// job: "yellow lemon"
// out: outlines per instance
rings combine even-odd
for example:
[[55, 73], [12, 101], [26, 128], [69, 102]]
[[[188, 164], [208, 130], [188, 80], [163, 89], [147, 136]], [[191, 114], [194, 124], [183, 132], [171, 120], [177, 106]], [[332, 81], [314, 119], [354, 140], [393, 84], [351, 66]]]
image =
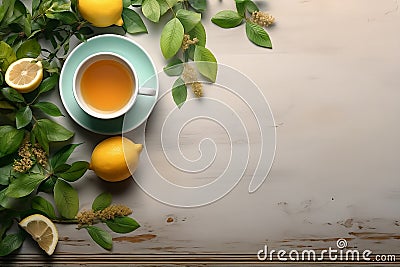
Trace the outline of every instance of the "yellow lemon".
[[22, 58], [12, 63], [7, 69], [5, 75], [5, 80], [8, 85], [13, 88], [22, 93], [27, 93], [32, 91], [36, 89], [40, 84], [42, 80], [43, 76], [43, 70], [42, 65], [40, 61], [35, 62], [35, 59], [31, 58]]
[[131, 175], [136, 169], [139, 161], [139, 157], [143, 147], [141, 144], [136, 144], [125, 137], [115, 136], [102, 141], [97, 145], [93, 151], [91, 159], [90, 168], [101, 178], [106, 181], [113, 182], [121, 181], [131, 176]]
[[19, 224], [23, 229], [29, 233], [32, 237], [39, 245], [48, 255], [52, 255], [55, 249], [58, 242], [58, 233], [57, 229], [52, 221], [51, 221], [46, 217], [40, 214], [33, 214], [23, 219]]
[[88, 21], [93, 25], [97, 27], [106, 27], [112, 25], [116, 25], [121, 26], [123, 25], [123, 21], [121, 16], [123, 8], [123, 0], [78, 0], [78, 9], [81, 15]]

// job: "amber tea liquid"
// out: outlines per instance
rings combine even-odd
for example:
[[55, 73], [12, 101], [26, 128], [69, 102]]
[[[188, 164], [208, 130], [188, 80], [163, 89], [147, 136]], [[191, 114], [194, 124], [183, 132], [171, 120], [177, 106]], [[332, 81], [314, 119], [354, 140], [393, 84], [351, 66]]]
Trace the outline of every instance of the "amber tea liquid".
[[128, 103], [134, 92], [134, 88], [135, 84], [130, 71], [124, 65], [117, 61], [104, 59], [106, 60], [100, 60], [93, 63], [84, 71], [80, 83], [82, 98], [89, 107], [99, 112], [106, 113], [111, 113], [119, 110], [125, 106]]

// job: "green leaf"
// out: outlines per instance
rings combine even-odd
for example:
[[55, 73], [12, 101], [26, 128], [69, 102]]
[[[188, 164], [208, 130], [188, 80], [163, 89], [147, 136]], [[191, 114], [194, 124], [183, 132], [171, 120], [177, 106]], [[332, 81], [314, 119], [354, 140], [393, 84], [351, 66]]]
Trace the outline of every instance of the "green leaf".
[[85, 36], [93, 34], [95, 32], [89, 27], [83, 27], [79, 29], [79, 33], [85, 35]]
[[33, 174], [23, 174], [11, 182], [6, 191], [6, 195], [7, 197], [16, 198], [20, 198], [28, 195], [34, 191], [39, 185], [42, 181], [46, 179], [46, 175], [31, 173]]
[[16, 16], [14, 16], [14, 9], [16, 8], [17, 4], [16, 5], [16, 0], [12, 0], [8, 1], [3, 1], [5, 2], [9, 2], [9, 5], [8, 10], [5, 11], [3, 18], [3, 24], [8, 24], [10, 20], [12, 20], [16, 18]]
[[201, 24], [203, 23], [198, 23], [188, 34], [190, 35], [191, 39], [196, 38], [199, 40], [197, 44], [198, 46], [202, 46], [205, 47], [206, 43], [206, 33], [203, 25]]
[[56, 218], [56, 216], [54, 208], [52, 204], [44, 198], [40, 196], [35, 196], [32, 200], [32, 209], [34, 209], [41, 212], [45, 215], [50, 218]]
[[[76, 35], [74, 36], [78, 37], [76, 38], [82, 42], [85, 42], [86, 41], [86, 37], [82, 34], [78, 32], [74, 34]], [[66, 43], [64, 47], [64, 50], [67, 50], [68, 52], [69, 48], [69, 43]]]
[[22, 25], [23, 23], [23, 30], [26, 36], [30, 36], [32, 31], [31, 28], [31, 20], [30, 16], [28, 17], [23, 17], [21, 20]]
[[192, 8], [199, 12], [204, 12], [207, 8], [207, 4], [206, 0], [190, 0], [188, 1]]
[[24, 98], [19, 92], [12, 88], [8, 87], [4, 88], [2, 90], [3, 95], [7, 98], [5, 99], [7, 99], [13, 102], [16, 102], [21, 103], [25, 102], [25, 100]]
[[41, 146], [46, 152], [48, 155], [49, 153], [49, 141], [47, 137], [47, 133], [46, 129], [42, 128], [38, 123], [35, 123], [32, 129], [32, 133], [38, 142]]
[[5, 237], [0, 243], [0, 257], [8, 255], [19, 248], [20, 248], [23, 243], [25, 239], [25, 234], [21, 231], [17, 232], [19, 233], [14, 234], [10, 234]]
[[128, 233], [133, 231], [140, 227], [140, 225], [133, 219], [129, 217], [124, 216], [122, 217], [116, 217], [113, 219], [108, 220], [106, 221], [106, 225], [113, 231], [117, 233]]
[[255, 44], [262, 47], [268, 48], [272, 48], [272, 44], [268, 34], [267, 33], [262, 27], [254, 23], [250, 22], [246, 22], [246, 33], [249, 40]]
[[62, 164], [58, 166], [54, 169], [54, 173], [57, 174], [63, 173], [70, 169], [71, 167], [71, 165], [67, 164]]
[[16, 114], [16, 125], [17, 129], [20, 129], [26, 126], [31, 122], [32, 118], [32, 112], [29, 106], [26, 106], [19, 109]]
[[37, 125], [46, 133], [47, 139], [51, 142], [66, 141], [71, 138], [74, 134], [74, 133], [68, 130], [59, 124], [55, 122], [48, 119], [39, 119], [36, 124]]
[[[204, 27], [200, 21], [188, 34], [191, 36], [191, 39], [196, 38], [199, 40], [197, 44], [196, 45], [205, 47], [206, 43], [206, 33]], [[194, 60], [194, 56], [195, 46], [191, 45], [187, 51], [188, 54], [190, 59]]]
[[178, 58], [173, 58], [163, 69], [165, 73], [169, 76], [179, 76], [182, 74], [184, 66], [182, 61]]
[[191, 11], [189, 11], [184, 9], [180, 9], [176, 14], [176, 16], [180, 21], [184, 27], [186, 33], [192, 30], [201, 20], [201, 15], [202, 14]]
[[79, 208], [79, 200], [77, 191], [68, 183], [60, 179], [58, 179], [55, 185], [54, 190], [54, 198], [56, 206], [61, 216], [68, 219], [73, 219], [78, 212]]
[[58, 176], [70, 182], [73, 182], [77, 180], [83, 176], [88, 169], [89, 167], [89, 163], [85, 161], [76, 161], [78, 162], [74, 162], [68, 170], [62, 173], [59, 173]]
[[32, 107], [40, 109], [40, 110], [48, 115], [57, 117], [58, 116], [63, 116], [63, 115], [60, 110], [55, 104], [48, 102], [39, 102], [35, 104]]
[[3, 214], [2, 220], [0, 226], [0, 241], [4, 238], [4, 234], [10, 229], [13, 224], [13, 216], [8, 215], [8, 216], [5, 214]]
[[16, 53], [17, 59], [29, 57], [30, 58], [36, 58], [40, 55], [41, 51], [41, 47], [37, 40], [35, 39], [31, 39], [22, 43], [20, 47], [18, 49]]
[[86, 226], [85, 228], [88, 232], [92, 239], [99, 245], [103, 248], [107, 250], [111, 250], [112, 248], [112, 237], [109, 233], [102, 229], [94, 226]]
[[178, 78], [175, 82], [172, 89], [172, 94], [174, 101], [179, 108], [184, 104], [187, 98], [187, 88], [185, 83], [184, 82], [181, 78]]
[[128, 8], [131, 4], [131, 0], [123, 0], [123, 6], [124, 8]]
[[38, 8], [40, 4], [41, 0], [32, 0], [32, 12], [31, 12], [33, 15]]
[[158, 22], [160, 17], [160, 6], [157, 0], [143, 0], [142, 7], [142, 11], [143, 15], [151, 21], [154, 22]]
[[232, 28], [236, 27], [242, 23], [243, 19], [237, 12], [230, 10], [225, 10], [217, 13], [211, 20], [212, 22], [220, 27], [225, 28]]
[[4, 190], [0, 190], [0, 207], [9, 208], [10, 206], [9, 204], [11, 199], [6, 196], [6, 194], [7, 188], [2, 189]]
[[68, 159], [72, 153], [75, 149], [77, 147], [82, 144], [70, 144], [65, 146], [55, 153], [50, 160], [50, 165], [51, 165], [53, 169], [55, 169], [60, 166], [64, 164]]
[[253, 1], [249, 0], [247, 1], [246, 2], [246, 8], [249, 13], [252, 13], [256, 11], [259, 11], [259, 9], [255, 3]]
[[142, 4], [142, 0], [131, 0], [131, 5], [136, 6], [141, 6]]
[[0, 185], [8, 185], [10, 180], [11, 174], [13, 170], [13, 163], [11, 162], [10, 164], [0, 167]]
[[79, 21], [75, 14], [70, 11], [64, 11], [60, 12], [48, 13], [45, 14], [47, 18], [59, 20], [66, 24], [71, 25]]
[[246, 9], [246, 1], [248, 0], [237, 0], [235, 1], [237, 13], [242, 17], [244, 18], [245, 17]]
[[214, 82], [216, 81], [217, 71], [218, 67], [216, 58], [214, 56], [211, 52], [211, 51], [204, 47], [196, 45], [194, 56], [194, 59], [196, 63], [196, 65], [200, 73], [211, 81]]
[[15, 110], [15, 107], [8, 102], [6, 101], [0, 101], [0, 109]]
[[133, 10], [126, 8], [124, 8], [122, 13], [122, 17], [124, 22], [123, 26], [125, 30], [129, 33], [133, 34], [140, 33], [147, 33], [147, 29], [141, 17]]
[[69, 1], [71, 2], [71, 10], [76, 13], [78, 12], [77, 9], [77, 4], [78, 0], [73, 0]]
[[112, 196], [110, 193], [104, 192], [96, 197], [94, 201], [93, 200], [92, 209], [95, 211], [99, 211], [104, 209], [111, 205], [112, 200]]
[[16, 55], [14, 51], [8, 44], [3, 41], [0, 41], [0, 71], [5, 72], [9, 66], [12, 62], [16, 61]]
[[53, 193], [55, 184], [57, 180], [58, 179], [54, 176], [51, 176], [51, 177], [47, 179], [39, 185], [38, 190], [38, 191], [43, 192], [49, 193]]
[[54, 74], [49, 77], [48, 77], [42, 81], [39, 87], [39, 94], [41, 94], [51, 90], [58, 84], [59, 76], [58, 74]]
[[18, 130], [11, 126], [0, 126], [0, 158], [13, 153], [16, 152], [23, 141], [24, 137], [24, 130]]
[[16, 0], [9, 0], [11, 1], [6, 1], [2, 2], [2, 5], [0, 5], [0, 22], [3, 21], [3, 20], [5, 16], [8, 12], [10, 9], [12, 13], [12, 11], [15, 1]]
[[180, 21], [176, 18], [173, 18], [165, 25], [162, 31], [160, 41], [160, 45], [162, 52], [163, 56], [167, 59], [168, 59], [174, 56], [179, 50], [182, 44], [183, 39], [184, 35], [184, 28]]
[[158, 2], [160, 6], [160, 12], [161, 16], [163, 15], [175, 5], [178, 1], [179, 0], [158, 0]]

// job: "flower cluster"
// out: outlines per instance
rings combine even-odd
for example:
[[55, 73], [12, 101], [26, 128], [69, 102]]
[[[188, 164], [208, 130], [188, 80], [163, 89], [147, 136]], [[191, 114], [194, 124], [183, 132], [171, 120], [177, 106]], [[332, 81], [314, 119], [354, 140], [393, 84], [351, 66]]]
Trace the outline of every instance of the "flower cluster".
[[263, 27], [267, 27], [271, 25], [275, 22], [275, 18], [271, 15], [265, 12], [259, 11], [255, 11], [252, 13], [251, 20], [251, 21]]
[[196, 38], [190, 39], [190, 35], [186, 34], [184, 34], [184, 37], [182, 42], [182, 46], [181, 46], [184, 52], [185, 51], [191, 46], [189, 45], [194, 45], [198, 43], [199, 42], [198, 38], [194, 37]]
[[18, 152], [18, 156], [20, 157], [18, 160], [14, 159], [13, 169], [17, 172], [24, 173], [31, 169], [35, 163], [39, 163], [42, 167], [46, 167], [48, 161], [46, 153], [40, 145], [36, 143], [33, 147], [29, 141], [24, 141], [22, 145], [19, 149]]
[[193, 68], [187, 64], [185, 64], [183, 73], [182, 74], [182, 79], [184, 80], [185, 84], [190, 85], [194, 94], [197, 97], [201, 97], [203, 94], [203, 90], [202, 92], [203, 86], [199, 81], [198, 83], [197, 78], [198, 80], [197, 74], [194, 68]]
[[106, 220], [113, 219], [116, 217], [126, 216], [131, 214], [132, 210], [128, 207], [124, 205], [120, 205], [116, 204], [117, 205], [112, 205], [100, 211], [86, 210], [79, 212], [76, 216], [76, 218], [78, 222], [78, 227], [82, 227], [84, 225], [91, 225], [97, 220], [102, 221]]

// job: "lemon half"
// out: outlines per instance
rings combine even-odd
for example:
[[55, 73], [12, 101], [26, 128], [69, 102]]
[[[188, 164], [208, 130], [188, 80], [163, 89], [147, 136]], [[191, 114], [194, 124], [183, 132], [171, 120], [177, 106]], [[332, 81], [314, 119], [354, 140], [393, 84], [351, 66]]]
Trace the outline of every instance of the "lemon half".
[[10, 65], [6, 71], [5, 76], [5, 80], [8, 85], [13, 88], [22, 93], [27, 93], [32, 91], [36, 89], [40, 84], [42, 80], [43, 76], [43, 70], [42, 65], [40, 61], [35, 62], [35, 58], [23, 58], [14, 62]]
[[33, 214], [23, 219], [19, 224], [24, 230], [26, 230], [39, 245], [48, 255], [52, 255], [55, 249], [58, 242], [58, 232], [56, 226], [46, 217], [40, 214]]

